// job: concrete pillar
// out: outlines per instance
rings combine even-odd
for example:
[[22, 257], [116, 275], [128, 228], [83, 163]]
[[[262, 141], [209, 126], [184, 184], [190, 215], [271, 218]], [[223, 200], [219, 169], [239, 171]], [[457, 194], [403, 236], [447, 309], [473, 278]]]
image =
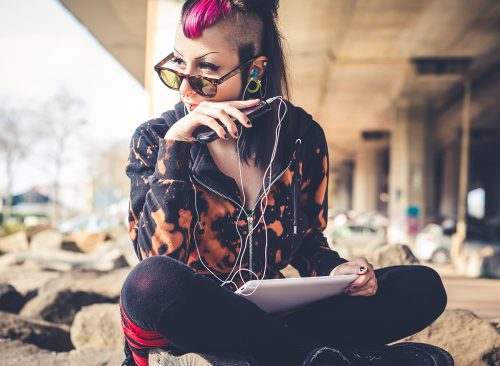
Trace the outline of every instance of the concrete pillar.
[[354, 170], [353, 187], [353, 209], [358, 212], [376, 211], [380, 190], [380, 176], [382, 172], [380, 154], [382, 148], [379, 143], [373, 142], [362, 141], [356, 155]]
[[352, 191], [354, 163], [350, 160], [346, 160], [336, 166], [332, 169], [330, 174], [331, 188], [329, 204], [336, 212], [345, 211], [352, 209]]
[[440, 215], [444, 218], [450, 218], [456, 221], [457, 217], [457, 208], [458, 186], [458, 169], [459, 165], [458, 145], [457, 143], [453, 143], [444, 150], [442, 154], [442, 174], [441, 187], [440, 208], [439, 206]]
[[[434, 158], [435, 154], [434, 131], [432, 124], [433, 115], [432, 106], [425, 98], [415, 98], [414, 99], [402, 98], [396, 103], [396, 116], [391, 137], [391, 143], [389, 177], [389, 216], [390, 220], [389, 241], [394, 242], [410, 242], [410, 238], [407, 234], [411, 231], [415, 232], [421, 229], [429, 216], [434, 216], [436, 209], [434, 203], [428, 204], [434, 201]], [[409, 221], [408, 214], [418, 212], [418, 216]]]

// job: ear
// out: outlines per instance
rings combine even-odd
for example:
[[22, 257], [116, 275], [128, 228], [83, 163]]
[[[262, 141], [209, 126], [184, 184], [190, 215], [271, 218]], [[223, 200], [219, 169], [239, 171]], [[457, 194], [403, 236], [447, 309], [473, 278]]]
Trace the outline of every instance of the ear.
[[249, 81], [253, 74], [257, 79], [261, 79], [264, 72], [267, 66], [267, 64], [268, 60], [266, 56], [261, 56], [257, 58], [257, 59], [253, 61], [249, 69], [250, 70], [247, 82]]

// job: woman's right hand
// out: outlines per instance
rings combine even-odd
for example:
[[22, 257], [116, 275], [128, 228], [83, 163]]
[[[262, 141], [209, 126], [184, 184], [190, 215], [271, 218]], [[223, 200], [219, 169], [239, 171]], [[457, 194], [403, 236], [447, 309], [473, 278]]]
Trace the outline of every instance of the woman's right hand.
[[237, 127], [232, 118], [234, 118], [246, 128], [250, 128], [251, 124], [248, 118], [240, 109], [251, 107], [260, 103], [260, 99], [251, 99], [253, 100], [235, 101], [225, 101], [221, 102], [203, 101], [189, 113], [177, 121], [167, 132], [164, 137], [166, 139], [189, 141], [194, 141], [193, 133], [199, 126], [204, 125], [208, 126], [216, 132], [220, 138], [227, 139], [228, 137], [223, 127], [216, 121], [217, 119], [225, 125], [230, 134], [237, 139]]

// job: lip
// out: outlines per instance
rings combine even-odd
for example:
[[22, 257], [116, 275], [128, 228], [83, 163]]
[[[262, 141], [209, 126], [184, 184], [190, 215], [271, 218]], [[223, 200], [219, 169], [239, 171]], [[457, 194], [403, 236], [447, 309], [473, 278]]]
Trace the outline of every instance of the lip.
[[199, 105], [197, 104], [191, 104], [187, 103], [189, 111], [191, 111], [197, 106]]

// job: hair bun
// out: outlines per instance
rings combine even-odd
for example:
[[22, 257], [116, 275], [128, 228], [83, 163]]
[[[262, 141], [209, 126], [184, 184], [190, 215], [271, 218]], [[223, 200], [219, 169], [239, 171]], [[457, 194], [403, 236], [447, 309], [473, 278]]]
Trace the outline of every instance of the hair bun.
[[279, 0], [231, 0], [231, 1], [235, 7], [240, 8], [247, 10], [251, 10], [259, 12], [266, 12], [270, 11], [275, 18], [278, 12], [279, 4]]

